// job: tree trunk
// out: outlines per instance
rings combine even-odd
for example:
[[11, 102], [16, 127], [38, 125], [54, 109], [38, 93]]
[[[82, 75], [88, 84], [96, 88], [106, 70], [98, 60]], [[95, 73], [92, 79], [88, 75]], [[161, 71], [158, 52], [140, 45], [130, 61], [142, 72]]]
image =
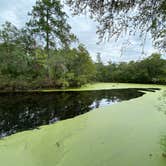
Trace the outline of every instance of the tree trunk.
[[47, 26], [46, 31], [46, 46], [47, 60], [47, 66], [48, 80], [51, 87], [51, 79], [49, 71], [49, 61], [50, 57], [49, 46], [49, 9], [47, 9], [46, 22]]
[[47, 24], [46, 37], [46, 48], [48, 59], [50, 58], [49, 55], [50, 57], [49, 52], [49, 11], [47, 8], [47, 14], [46, 18]]

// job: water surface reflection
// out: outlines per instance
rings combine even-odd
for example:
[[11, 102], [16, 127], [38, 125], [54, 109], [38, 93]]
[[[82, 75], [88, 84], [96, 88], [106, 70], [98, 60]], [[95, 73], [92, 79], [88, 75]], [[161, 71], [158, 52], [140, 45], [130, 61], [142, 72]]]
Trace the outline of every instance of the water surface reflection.
[[[0, 94], [0, 137], [2, 137], [13, 134], [17, 132], [37, 128], [38, 126], [55, 123], [57, 121], [75, 117], [81, 114], [83, 114], [95, 108], [116, 103], [124, 100], [128, 100], [134, 98], [142, 96], [144, 93], [139, 91], [139, 89], [121, 89], [119, 90], [116, 89], [112, 90], [89, 91], [75, 92], [65, 92], [43, 93], [10, 93]], [[145, 90], [144, 88], [140, 90]]]

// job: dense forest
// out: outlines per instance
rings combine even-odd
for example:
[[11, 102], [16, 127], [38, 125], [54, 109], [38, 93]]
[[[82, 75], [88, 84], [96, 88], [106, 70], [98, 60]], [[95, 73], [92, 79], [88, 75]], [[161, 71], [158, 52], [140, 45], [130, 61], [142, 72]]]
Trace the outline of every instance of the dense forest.
[[143, 83], [162, 84], [166, 84], [166, 60], [162, 58], [161, 54], [155, 53], [149, 57], [139, 61], [122, 62], [118, 63], [114, 63], [110, 62], [106, 65], [103, 64], [101, 60], [100, 55], [98, 55], [98, 61], [96, 64], [96, 80], [100, 82], [115, 82], [134, 83]]
[[32, 89], [51, 88], [55, 88], [78, 87], [87, 83], [94, 82], [120, 82], [143, 83], [153, 83], [166, 84], [166, 60], [162, 59], [160, 54], [152, 54], [149, 58], [136, 62], [133, 61], [128, 63], [122, 62], [117, 64], [110, 62], [106, 66], [101, 60], [100, 56], [98, 55], [97, 62], [93, 62], [89, 53], [84, 45], [79, 43], [76, 36], [71, 32], [71, 28], [67, 21], [67, 14], [63, 11], [63, 7], [59, 1], [36, 1], [35, 5], [30, 13], [28, 13], [30, 19], [23, 28], [19, 28], [9, 22], [3, 24], [0, 29], [0, 89], [3, 90], [19, 90]]
[[[67, 21], [67, 17], [66, 13], [62, 11], [63, 6], [61, 5], [60, 1], [36, 1], [36, 4], [28, 15], [30, 16], [30, 19], [23, 28], [18, 28], [10, 22], [7, 22], [1, 26], [0, 33], [0, 59], [1, 63], [0, 68], [0, 88], [12, 90], [17, 89], [26, 89], [49, 88], [59, 87], [80, 86], [90, 81], [94, 76], [95, 68], [89, 54], [84, 45], [79, 43], [75, 35], [71, 32], [71, 28]], [[71, 46], [73, 42], [76, 47], [75, 48]]]

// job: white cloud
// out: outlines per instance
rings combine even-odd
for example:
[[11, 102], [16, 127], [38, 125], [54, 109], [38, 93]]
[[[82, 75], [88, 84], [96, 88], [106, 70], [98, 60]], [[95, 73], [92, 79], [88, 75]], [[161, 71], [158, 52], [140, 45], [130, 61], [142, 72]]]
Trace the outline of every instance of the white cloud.
[[[111, 40], [108, 42], [104, 42], [99, 45], [96, 44], [98, 41], [96, 33], [96, 23], [91, 20], [88, 16], [82, 15], [73, 17], [67, 7], [65, 7], [65, 10], [70, 17], [69, 18], [69, 22], [72, 27], [72, 31], [78, 36], [80, 42], [84, 44], [85, 44], [91, 55], [94, 60], [96, 59], [96, 53], [99, 52], [101, 53], [102, 59], [105, 62], [110, 61], [110, 60], [114, 62], [122, 61], [137, 60], [143, 57], [145, 57], [140, 53], [142, 52], [142, 48], [140, 45], [141, 42], [138, 36], [130, 37], [125, 37], [121, 38], [118, 42], [113, 41], [115, 40]], [[11, 22], [20, 27], [23, 26], [28, 19], [27, 13], [30, 11], [35, 2], [35, 0], [9, 0], [3, 1], [5, 0], [0, 0], [0, 12], [1, 10], [0, 19], [0, 24], [4, 23], [6, 20]], [[152, 46], [150, 36], [148, 36], [148, 39], [145, 45], [144, 49], [146, 54], [149, 55], [153, 52], [157, 52]], [[127, 44], [125, 42], [128, 40]], [[122, 51], [124, 53], [121, 55]]]
[[8, 1], [10, 0], [3, 1], [5, 0], [0, 0], [0, 12], [1, 10], [0, 18], [0, 22], [2, 25], [5, 21], [9, 21], [11, 22], [15, 25], [20, 27], [23, 26], [27, 19], [27, 14], [30, 9], [31, 11], [31, 8], [35, 1], [33, 0], [27, 0], [29, 1], [21, 0], [12, 0]]

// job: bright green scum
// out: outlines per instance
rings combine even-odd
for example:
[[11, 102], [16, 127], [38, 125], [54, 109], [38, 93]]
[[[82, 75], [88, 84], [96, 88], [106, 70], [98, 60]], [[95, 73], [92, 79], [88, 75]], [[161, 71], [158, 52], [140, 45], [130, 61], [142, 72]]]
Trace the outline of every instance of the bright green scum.
[[164, 153], [162, 145], [160, 144], [161, 140], [166, 133], [166, 116], [164, 111], [166, 111], [166, 86], [127, 84], [102, 84], [96, 84], [85, 87], [82, 89], [94, 89], [127, 88], [138, 88], [149, 87], [161, 88], [161, 90], [154, 93], [150, 92], [141, 97], [106, 107], [97, 109], [88, 113], [75, 118], [59, 122], [55, 124], [41, 127], [41, 129], [37, 130], [22, 132], [6, 138], [0, 141], [0, 165], [3, 166], [166, 166], [166, 159], [163, 154]]

